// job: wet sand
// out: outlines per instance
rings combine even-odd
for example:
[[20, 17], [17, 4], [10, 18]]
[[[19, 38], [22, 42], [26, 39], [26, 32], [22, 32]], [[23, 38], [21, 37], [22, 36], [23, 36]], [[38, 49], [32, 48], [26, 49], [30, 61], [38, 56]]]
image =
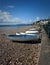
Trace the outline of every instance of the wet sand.
[[34, 26], [23, 26], [21, 27], [0, 27], [0, 33], [11, 34], [15, 34], [17, 32], [24, 32], [28, 30]]
[[29, 42], [25, 43], [17, 42], [12, 42], [14, 41], [9, 40], [5, 34], [15, 34], [17, 32], [26, 32], [24, 31], [28, 30], [34, 26], [25, 26], [27, 27], [15, 28], [4, 28], [0, 29], [0, 65], [38, 65], [39, 58], [41, 46], [41, 43], [37, 43], [33, 42], [34, 43], [27, 43]]

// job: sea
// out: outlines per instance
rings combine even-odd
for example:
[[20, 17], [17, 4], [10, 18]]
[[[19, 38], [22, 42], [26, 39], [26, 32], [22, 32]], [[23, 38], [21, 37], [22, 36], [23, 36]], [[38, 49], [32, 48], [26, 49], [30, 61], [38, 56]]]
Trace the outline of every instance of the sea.
[[18, 24], [16, 25], [0, 25], [0, 27], [16, 27], [19, 28], [17, 27], [29, 26], [33, 24]]

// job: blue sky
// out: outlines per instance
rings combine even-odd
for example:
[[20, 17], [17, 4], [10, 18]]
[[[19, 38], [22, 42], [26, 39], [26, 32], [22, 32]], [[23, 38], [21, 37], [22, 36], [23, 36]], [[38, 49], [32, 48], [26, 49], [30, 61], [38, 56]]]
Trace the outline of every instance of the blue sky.
[[28, 23], [32, 23], [36, 20], [43, 19], [41, 18], [46, 18], [50, 16], [50, 0], [0, 0], [0, 24], [17, 24]]

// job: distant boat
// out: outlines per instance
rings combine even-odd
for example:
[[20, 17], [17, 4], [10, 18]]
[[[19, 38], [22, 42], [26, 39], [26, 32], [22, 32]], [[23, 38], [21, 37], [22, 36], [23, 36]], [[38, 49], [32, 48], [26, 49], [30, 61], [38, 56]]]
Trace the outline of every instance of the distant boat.
[[38, 31], [27, 31], [24, 33], [31, 34], [35, 34], [40, 32]]
[[41, 32], [41, 28], [39, 27], [37, 28], [32, 28], [25, 32], [26, 33], [30, 33], [28, 34], [32, 33], [30, 34], [34, 33], [32, 34], [36, 33], [40, 33]]

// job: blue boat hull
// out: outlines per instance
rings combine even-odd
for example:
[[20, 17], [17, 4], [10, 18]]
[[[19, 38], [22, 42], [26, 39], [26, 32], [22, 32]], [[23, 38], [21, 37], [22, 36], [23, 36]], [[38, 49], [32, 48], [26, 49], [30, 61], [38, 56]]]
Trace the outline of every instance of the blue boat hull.
[[10, 40], [17, 41], [26, 41], [37, 40], [39, 39], [39, 36], [36, 34], [32, 34], [34, 35], [8, 35], [8, 37]]

